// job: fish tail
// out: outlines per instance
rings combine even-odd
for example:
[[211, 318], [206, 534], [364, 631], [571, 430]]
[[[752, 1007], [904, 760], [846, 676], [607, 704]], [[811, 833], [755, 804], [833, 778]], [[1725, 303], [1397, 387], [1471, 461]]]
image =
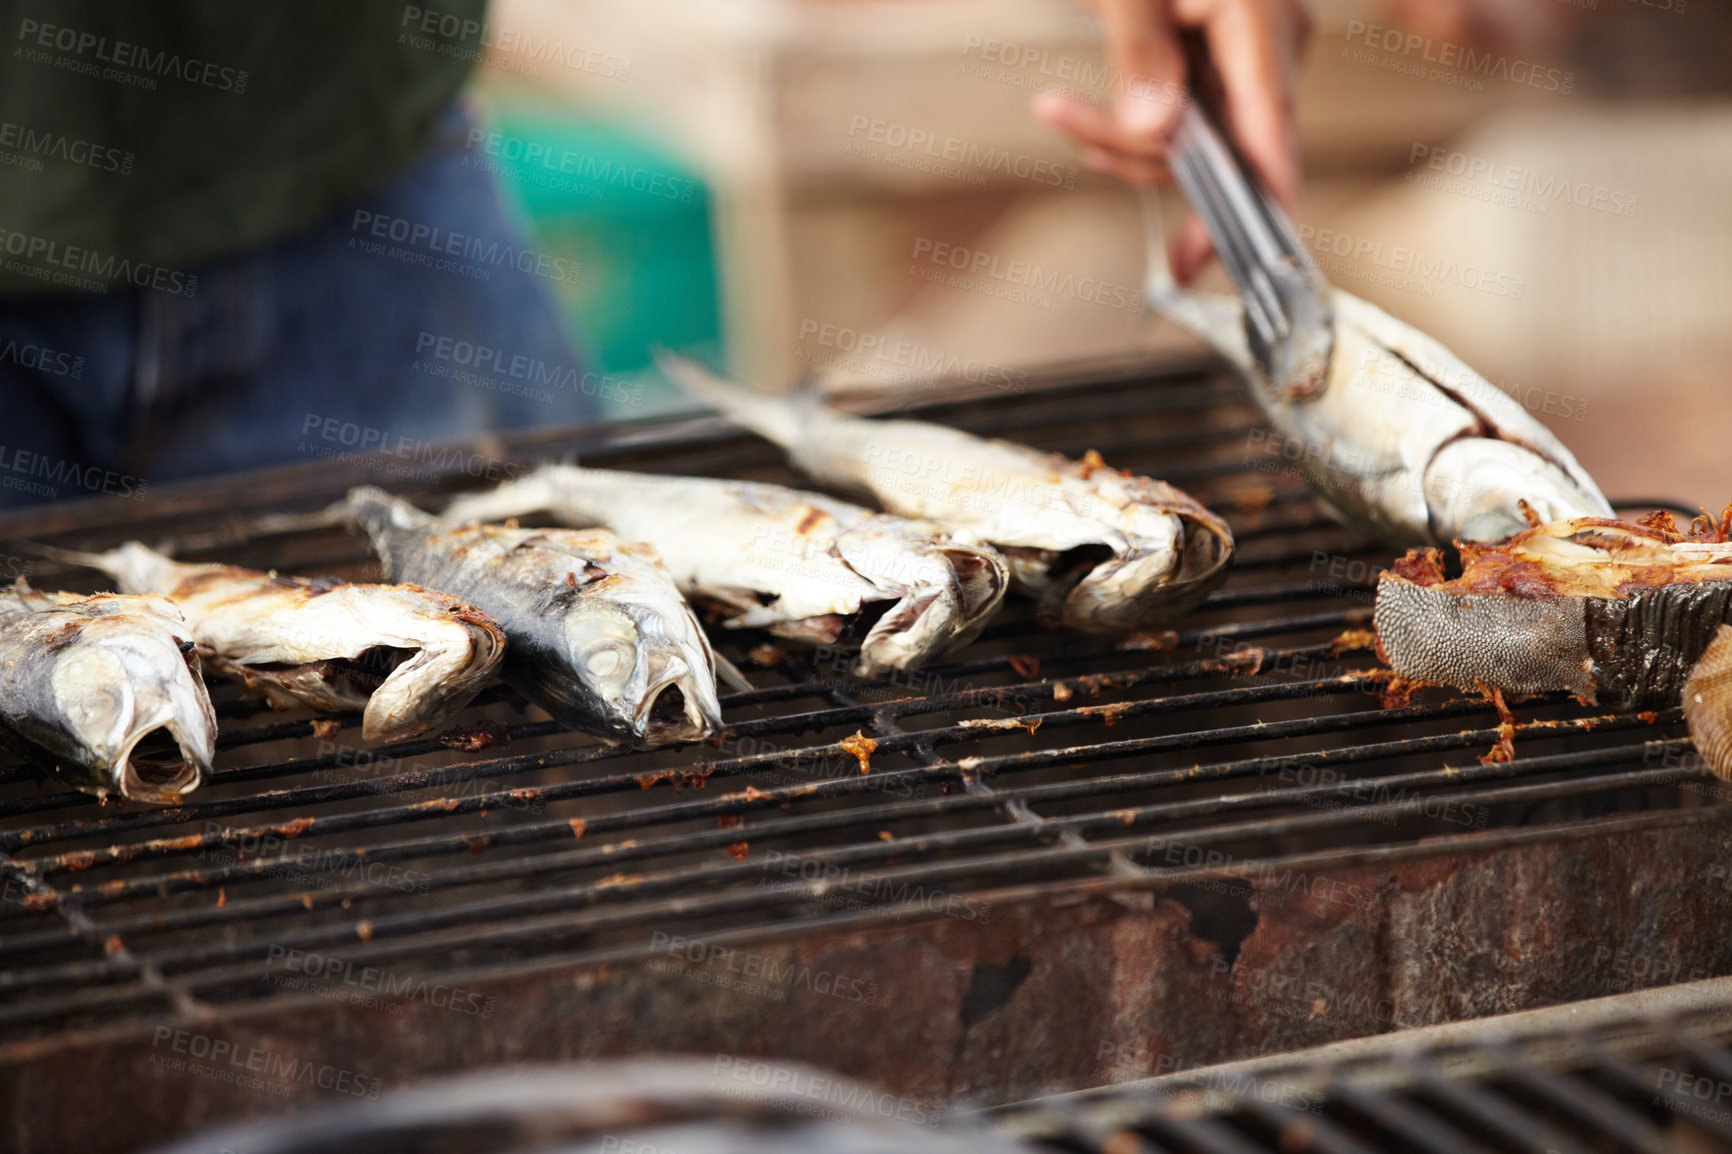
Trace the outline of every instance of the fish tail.
[[656, 358], [661, 371], [689, 397], [714, 409], [739, 424], [784, 447], [790, 447], [799, 443], [802, 421], [800, 404], [786, 398], [763, 394], [712, 373], [697, 361], [658, 348]]
[[114, 561], [109, 555], [61, 548], [25, 539], [14, 542], [21, 553], [74, 566], [109, 572]]
[[445, 508], [444, 515], [447, 519], [462, 522], [493, 522], [552, 509], [555, 493], [554, 475], [545, 467], [502, 484], [493, 489], [460, 495]]
[[376, 486], [366, 485], [352, 488], [342, 501], [331, 507], [331, 512], [341, 515], [347, 522], [359, 526], [377, 543], [382, 543], [396, 532], [424, 527], [432, 520], [431, 516]]

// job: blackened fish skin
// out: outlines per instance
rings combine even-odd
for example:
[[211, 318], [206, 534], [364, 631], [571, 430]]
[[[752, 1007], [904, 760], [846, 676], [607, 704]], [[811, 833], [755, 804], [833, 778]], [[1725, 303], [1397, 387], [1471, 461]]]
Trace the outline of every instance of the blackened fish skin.
[[[172, 804], [197, 787], [210, 768], [215, 749], [216, 719], [202, 679], [197, 652], [178, 610], [162, 596], [92, 595], [35, 592], [21, 580], [0, 595], [0, 716], [10, 741], [28, 757], [78, 788], [102, 798], [114, 792], [130, 800]], [[134, 757], [139, 741], [156, 730], [167, 730], [180, 756]]]
[[1380, 577], [1374, 614], [1380, 649], [1392, 668], [1405, 677], [1472, 690], [1484, 687], [1520, 694], [1567, 691], [1584, 701], [1622, 710], [1676, 707], [1688, 677], [1720, 627], [1732, 620], [1732, 542], [1683, 538], [1667, 519], [1633, 524], [1604, 518], [1577, 518], [1536, 526], [1495, 545], [1462, 544], [1463, 575], [1444, 581], [1437, 550], [1416, 550]]
[[649, 746], [704, 738], [720, 727], [713, 652], [668, 573], [648, 546], [621, 541], [606, 530], [534, 530], [453, 522], [427, 514], [375, 487], [353, 489], [341, 508], [365, 530], [393, 580], [410, 581], [457, 596], [497, 619], [509, 642], [502, 670], [505, 680], [566, 725], [614, 740], [637, 740]]

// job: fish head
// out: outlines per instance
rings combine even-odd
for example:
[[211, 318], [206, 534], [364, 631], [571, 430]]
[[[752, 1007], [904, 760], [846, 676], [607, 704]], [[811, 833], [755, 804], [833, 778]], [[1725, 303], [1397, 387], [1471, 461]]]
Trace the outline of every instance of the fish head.
[[1492, 541], [1505, 539], [1534, 525], [1582, 517], [1609, 517], [1613, 511], [1596, 488], [1590, 492], [1565, 470], [1527, 447], [1507, 441], [1470, 437], [1452, 441], [1438, 450], [1423, 474], [1424, 495], [1434, 540], [1445, 542], [1453, 540]]
[[427, 730], [468, 703], [500, 665], [506, 650], [506, 637], [496, 621], [480, 611], [442, 595], [418, 591], [411, 596], [431, 602], [425, 607], [411, 606], [420, 615], [406, 624], [420, 648], [395, 665], [366, 700], [362, 734], [368, 742], [382, 743], [406, 739]]
[[703, 739], [720, 727], [720, 709], [716, 694], [713, 658], [706, 639], [684, 603], [675, 596], [665, 598], [621, 596], [607, 599], [588, 598], [565, 617], [565, 640], [570, 661], [605, 726], [622, 739], [633, 739], [648, 746]]
[[201, 678], [196, 650], [184, 630], [170, 627], [167, 616], [174, 611], [163, 602], [164, 612], [156, 628], [138, 628], [138, 614], [91, 621], [59, 655], [49, 676], [49, 689], [81, 768], [77, 775], [90, 777], [87, 787], [102, 795], [112, 790], [131, 800], [174, 804], [200, 783], [215, 754], [216, 720]]
[[1010, 583], [1007, 561], [994, 549], [960, 543], [923, 524], [887, 519], [840, 536], [835, 548], [852, 569], [883, 590], [903, 593], [871, 626], [862, 640], [858, 674], [873, 677], [918, 667], [974, 639], [1000, 606]]
[[[1143, 531], [1124, 539], [1118, 548], [1105, 544], [1083, 546], [1070, 552], [1072, 572], [1083, 572], [1065, 594], [1056, 616], [1065, 626], [1098, 633], [1133, 631], [1165, 624], [1190, 611], [1224, 581], [1233, 551], [1232, 535], [1223, 521], [1200, 507], [1161, 512], [1164, 528], [1158, 532]], [[1053, 590], [1068, 587], [1062, 577]], [[1054, 566], [1063, 567], [1063, 555]]]

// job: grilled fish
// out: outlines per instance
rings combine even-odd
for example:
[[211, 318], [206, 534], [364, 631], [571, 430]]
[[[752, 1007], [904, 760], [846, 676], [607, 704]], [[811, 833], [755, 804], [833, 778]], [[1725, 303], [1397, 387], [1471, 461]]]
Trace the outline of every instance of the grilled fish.
[[353, 489], [340, 509], [366, 532], [391, 577], [440, 588], [477, 605], [500, 621], [510, 644], [502, 670], [504, 679], [564, 724], [614, 740], [637, 740], [650, 746], [704, 738], [721, 726], [713, 653], [689, 607], [649, 545], [624, 542], [605, 530], [530, 530], [455, 522], [433, 516], [371, 486]]
[[[21, 580], [0, 594], [0, 716], [11, 740], [26, 756], [82, 790], [103, 798], [113, 791], [130, 800], [173, 804], [200, 784], [215, 755], [216, 722], [189, 630], [177, 609], [162, 596], [89, 595], [34, 592]], [[179, 756], [140, 745], [156, 731], [166, 731]]]
[[1227, 524], [1182, 491], [1160, 482], [1107, 468], [1094, 453], [1079, 462], [1006, 441], [979, 438], [955, 429], [919, 421], [865, 419], [838, 412], [807, 398], [781, 398], [752, 392], [719, 379], [694, 362], [664, 354], [662, 370], [690, 394], [786, 449], [797, 466], [826, 485], [872, 497], [893, 514], [938, 523], [959, 539], [991, 545], [1004, 554], [1015, 586], [1038, 599], [1042, 621], [1097, 632], [1136, 630], [1162, 624], [1189, 611], [1224, 580], [1234, 545]]
[[1503, 539], [1528, 527], [1523, 501], [1542, 522], [1614, 514], [1594, 482], [1563, 444], [1525, 409], [1433, 339], [1349, 293], [1333, 289], [1334, 345], [1323, 387], [1291, 396], [1274, 386], [1255, 363], [1245, 337], [1242, 304], [1236, 299], [1181, 288], [1157, 274], [1146, 289], [1151, 305], [1223, 356], [1248, 383], [1274, 434], [1262, 444], [1295, 465], [1334, 517], [1366, 528], [1395, 546]]
[[[1637, 524], [1605, 518], [1576, 518], [1534, 527], [1489, 547], [1461, 541], [1463, 575], [1446, 580], [1438, 549], [1412, 551], [1380, 577], [1374, 613], [1380, 656], [1403, 677], [1470, 690], [1494, 688], [1521, 695], [1565, 690], [1585, 702], [1632, 710], [1678, 706], [1693, 673], [1707, 675], [1715, 670], [1696, 668], [1718, 633], [1732, 621], [1732, 545], [1723, 529], [1699, 520], [1687, 537], [1664, 512]], [[1732, 777], [1732, 766], [1723, 758], [1716, 772]], [[1708, 732], [1693, 716], [1692, 733]]]
[[497, 670], [505, 650], [505, 635], [490, 617], [454, 597], [414, 586], [350, 583], [331, 578], [286, 577], [228, 565], [181, 563], [135, 541], [101, 554], [52, 553], [108, 573], [126, 593], [155, 592], [171, 598], [185, 616], [193, 638], [212, 669], [262, 692], [271, 704], [283, 709], [301, 703], [323, 710], [364, 710], [362, 735], [370, 742], [396, 741], [421, 733], [466, 704]]
[[[763, 628], [778, 636], [822, 644], [856, 644], [861, 652], [856, 672], [865, 678], [916, 668], [972, 640], [999, 606], [1009, 581], [1004, 559], [991, 549], [957, 543], [932, 524], [881, 514], [832, 498], [768, 484], [686, 477], [671, 477], [564, 466], [547, 466], [491, 491], [459, 498], [445, 512], [456, 520], [498, 520], [545, 510], [572, 526], [604, 526], [628, 539], [651, 543], [686, 596], [720, 607], [729, 627]], [[863, 610], [881, 611], [875, 622]]]
[[1683, 695], [1683, 708], [1693, 742], [1702, 759], [1716, 775], [1723, 779], [1732, 780], [1732, 625], [1721, 624], [1689, 676]]

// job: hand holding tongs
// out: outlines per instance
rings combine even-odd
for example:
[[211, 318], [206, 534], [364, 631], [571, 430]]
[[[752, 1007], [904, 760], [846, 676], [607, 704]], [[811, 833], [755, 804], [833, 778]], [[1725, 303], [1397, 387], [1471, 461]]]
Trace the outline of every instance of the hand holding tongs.
[[[1221, 260], [1236, 285], [1244, 305], [1246, 336], [1253, 359], [1281, 394], [1293, 398], [1314, 394], [1325, 385], [1333, 343], [1333, 323], [1327, 282], [1297, 238], [1289, 220], [1211, 121], [1210, 114], [1193, 98], [1182, 111], [1170, 164], [1178, 184], [1203, 222]], [[1159, 256], [1160, 237], [1150, 239], [1152, 260]], [[1146, 187], [1141, 195], [1149, 199], [1157, 194]]]

